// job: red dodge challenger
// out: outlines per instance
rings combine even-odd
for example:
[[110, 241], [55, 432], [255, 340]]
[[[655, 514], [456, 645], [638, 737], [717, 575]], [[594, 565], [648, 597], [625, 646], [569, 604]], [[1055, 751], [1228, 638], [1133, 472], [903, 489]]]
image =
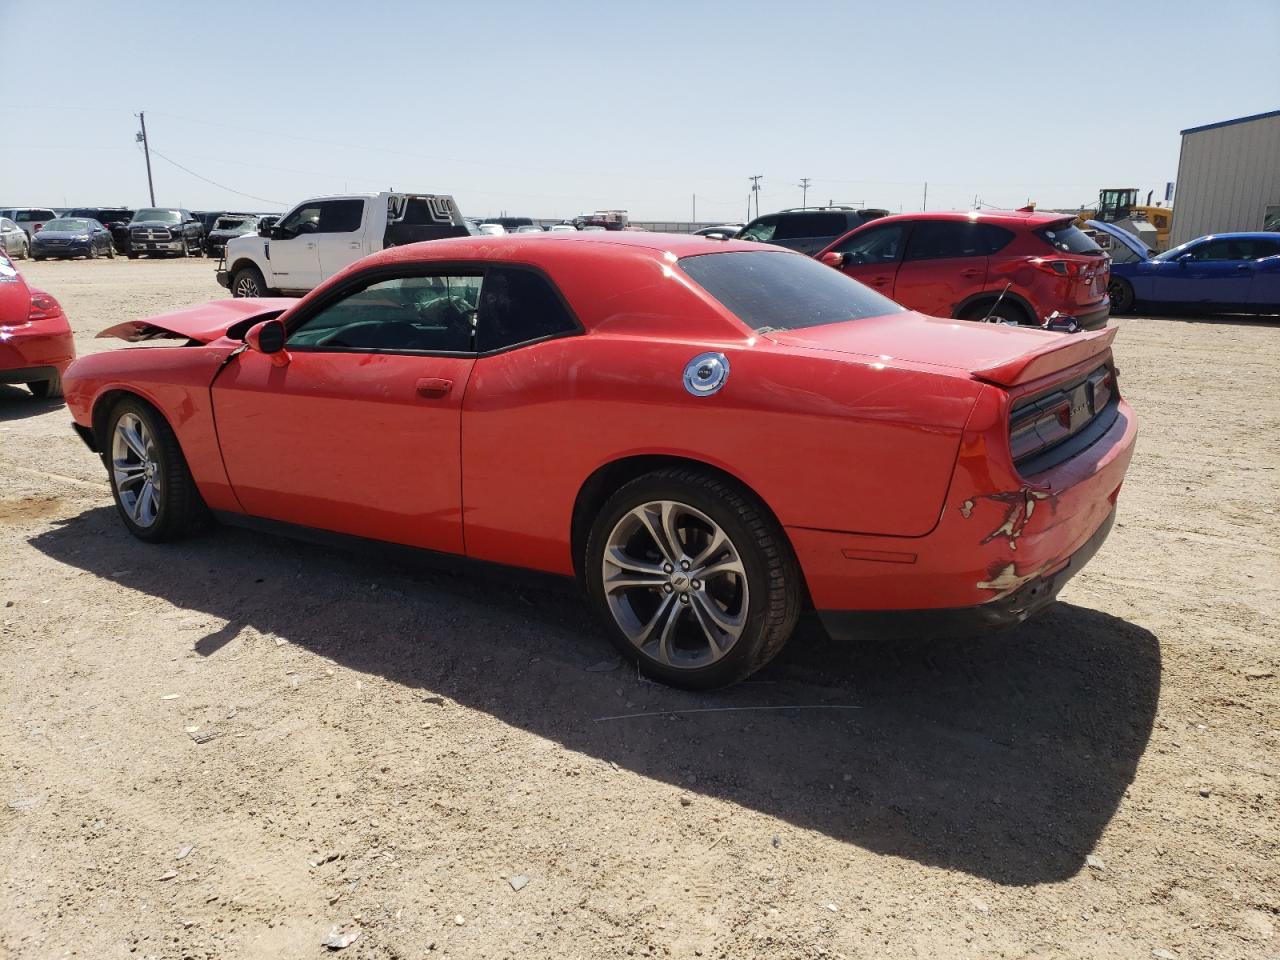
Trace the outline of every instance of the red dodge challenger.
[[776, 655], [810, 604], [834, 636], [878, 634], [964, 635], [1019, 622], [1046, 606], [1105, 540], [1134, 443], [1137, 424], [1117, 387], [1110, 331], [1076, 334], [931, 318], [910, 311], [805, 255], [751, 243], [653, 234], [600, 233], [457, 238], [395, 248], [360, 260], [299, 301], [235, 298], [105, 330], [129, 341], [176, 337], [182, 344], [99, 353], [76, 361], [63, 380], [77, 431], [106, 466], [120, 516], [131, 534], [150, 542], [180, 538], [206, 517], [326, 539], [357, 538], [580, 578], [615, 645], [653, 677], [699, 689], [739, 681]]

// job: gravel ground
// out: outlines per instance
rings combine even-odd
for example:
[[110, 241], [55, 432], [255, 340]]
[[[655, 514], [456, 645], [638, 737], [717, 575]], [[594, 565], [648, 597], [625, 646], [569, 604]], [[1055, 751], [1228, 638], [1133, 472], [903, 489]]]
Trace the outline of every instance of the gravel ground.
[[[1277, 957], [1280, 920], [1280, 476], [1280, 323], [1122, 318], [1116, 347], [1122, 382], [1143, 430], [1110, 541], [1043, 618], [979, 642], [836, 646], [807, 624], [782, 657], [754, 680], [717, 695], [691, 695], [646, 683], [618, 665], [575, 596], [431, 572], [226, 529], [181, 544], [150, 548], [131, 539], [115, 517], [101, 467], [70, 432], [65, 408], [0, 386], [0, 957], [317, 958], [331, 929], [359, 935], [342, 957]], [[124, 346], [92, 335], [109, 324], [219, 296], [211, 261], [23, 263], [30, 281], [56, 294], [71, 315], [81, 353]]]

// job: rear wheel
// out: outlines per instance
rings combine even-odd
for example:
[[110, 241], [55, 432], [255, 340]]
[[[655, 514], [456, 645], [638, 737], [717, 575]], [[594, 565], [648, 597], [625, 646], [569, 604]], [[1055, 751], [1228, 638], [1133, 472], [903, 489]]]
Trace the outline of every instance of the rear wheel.
[[135, 536], [147, 542], [161, 542], [179, 539], [193, 531], [207, 514], [172, 429], [158, 412], [136, 397], [128, 397], [118, 402], [109, 415], [103, 456], [117, 509], [127, 529]]
[[1016, 325], [1028, 323], [1027, 313], [1018, 304], [1005, 299], [994, 305], [992, 301], [974, 305], [966, 309], [959, 315], [959, 319], [970, 321], [983, 321]]
[[63, 396], [61, 377], [55, 374], [54, 378], [44, 381], [29, 382], [28, 388], [37, 399], [58, 398]]
[[267, 295], [267, 290], [264, 279], [260, 271], [255, 266], [246, 266], [237, 270], [232, 278], [231, 289], [233, 297], [240, 298], [250, 298], [263, 297]]
[[616, 647], [650, 676], [676, 686], [699, 689], [722, 686], [745, 678], [776, 655], [795, 628], [803, 596], [799, 568], [781, 529], [756, 500], [731, 482], [694, 469], [676, 468], [649, 473], [626, 484], [608, 500], [595, 520], [587, 545], [584, 570], [587, 589], [595, 609]]
[[1135, 299], [1132, 285], [1124, 278], [1114, 277], [1110, 280], [1108, 291], [1111, 302], [1111, 314], [1122, 314], [1130, 312], [1133, 308]]
[[30, 255], [29, 243], [24, 242], [19, 253], [19, 259], [26, 260]]

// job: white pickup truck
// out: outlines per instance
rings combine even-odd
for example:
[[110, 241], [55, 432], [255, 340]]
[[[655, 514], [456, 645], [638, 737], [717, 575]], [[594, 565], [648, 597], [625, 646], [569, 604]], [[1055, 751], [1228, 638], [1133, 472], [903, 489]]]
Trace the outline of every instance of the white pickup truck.
[[392, 246], [472, 233], [452, 197], [443, 195], [386, 192], [374, 194], [313, 198], [300, 203], [260, 233], [229, 239], [216, 274], [217, 281], [236, 297], [262, 297], [277, 294], [303, 294], [364, 256]]

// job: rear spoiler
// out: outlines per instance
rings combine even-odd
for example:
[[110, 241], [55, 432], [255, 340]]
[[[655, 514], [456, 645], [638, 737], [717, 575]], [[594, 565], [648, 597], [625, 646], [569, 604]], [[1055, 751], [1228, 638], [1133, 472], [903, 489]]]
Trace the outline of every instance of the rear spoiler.
[[1108, 352], [1118, 331], [1116, 326], [1093, 332], [1061, 335], [1061, 340], [1047, 343], [1042, 347], [994, 366], [971, 372], [974, 379], [1004, 387], [1010, 387], [1026, 383], [1071, 367]]

